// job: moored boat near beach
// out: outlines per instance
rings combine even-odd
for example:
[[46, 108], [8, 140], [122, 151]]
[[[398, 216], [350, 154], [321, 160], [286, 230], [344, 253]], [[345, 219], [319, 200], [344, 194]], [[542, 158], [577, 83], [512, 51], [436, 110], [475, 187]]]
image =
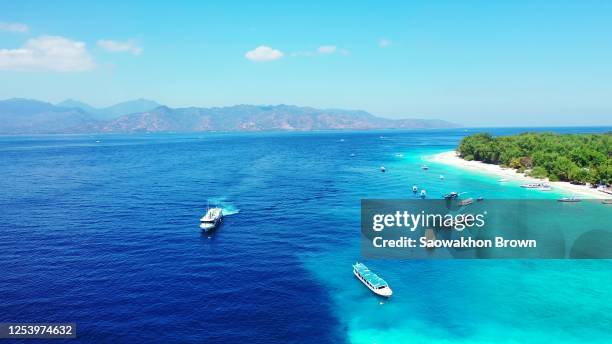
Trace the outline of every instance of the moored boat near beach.
[[457, 198], [459, 194], [456, 192], [451, 192], [449, 193], [445, 195], [444, 194], [444, 199], [455, 199]]
[[469, 205], [473, 203], [473, 199], [471, 198], [467, 198], [467, 199], [459, 201], [459, 205], [461, 206], [465, 206]]
[[550, 185], [547, 183], [542, 183], [538, 182], [536, 183], [532, 183], [522, 184], [521, 187], [524, 188], [533, 189], [550, 188]]
[[572, 203], [581, 202], [581, 199], [574, 197], [576, 196], [572, 196], [570, 197], [564, 197], [557, 200], [560, 202]]

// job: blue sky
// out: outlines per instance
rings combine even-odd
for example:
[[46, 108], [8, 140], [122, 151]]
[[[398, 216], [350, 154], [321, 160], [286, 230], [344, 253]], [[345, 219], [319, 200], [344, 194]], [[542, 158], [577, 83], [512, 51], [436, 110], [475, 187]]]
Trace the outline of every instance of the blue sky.
[[390, 118], [441, 118], [473, 126], [522, 125], [612, 125], [612, 1], [471, 1], [268, 1], [162, 2], [6, 1], [0, 2], [0, 98], [23, 97], [55, 102], [71, 97], [99, 107], [134, 98], [148, 98], [172, 106], [219, 106], [239, 104], [290, 104], [329, 108], [363, 109]]

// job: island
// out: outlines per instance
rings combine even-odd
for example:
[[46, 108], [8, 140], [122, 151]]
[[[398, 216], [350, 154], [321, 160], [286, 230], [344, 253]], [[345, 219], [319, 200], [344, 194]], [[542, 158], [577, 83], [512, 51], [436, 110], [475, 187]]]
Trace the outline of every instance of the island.
[[495, 174], [503, 179], [509, 178], [527, 181], [548, 180], [558, 187], [570, 192], [592, 198], [604, 198], [612, 194], [610, 187], [612, 183], [612, 132], [600, 134], [564, 134], [527, 132], [516, 135], [495, 137], [488, 133], [480, 133], [464, 137], [455, 151], [441, 153], [429, 158], [430, 161], [448, 164], [453, 166]]

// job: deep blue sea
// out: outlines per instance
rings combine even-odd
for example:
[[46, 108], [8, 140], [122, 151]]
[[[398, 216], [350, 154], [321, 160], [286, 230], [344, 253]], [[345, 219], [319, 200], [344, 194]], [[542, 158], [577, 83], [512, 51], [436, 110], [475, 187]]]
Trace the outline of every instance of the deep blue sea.
[[[360, 199], [412, 197], [411, 186], [418, 183], [433, 196], [457, 189], [478, 189], [483, 196], [514, 198], [559, 197], [559, 193], [539, 193], [496, 182], [496, 178], [434, 164], [426, 174], [419, 167], [426, 156], [454, 148], [462, 137], [483, 129], [452, 130], [228, 134], [224, 133], [180, 134], [28, 136], [0, 137], [0, 322], [76, 322], [78, 339], [65, 342], [165, 343], [176, 342], [268, 343], [273, 342], [440, 343], [612, 342], [612, 260], [406, 261], [364, 261], [391, 284], [395, 295], [387, 302], [376, 297], [353, 277], [351, 265], [360, 258]], [[222, 206], [228, 215], [223, 225], [210, 235], [202, 234], [198, 225], [208, 203]], [[561, 132], [603, 132], [611, 128], [543, 128], [534, 129]], [[486, 129], [496, 135], [523, 132], [524, 128]], [[378, 171], [383, 164], [389, 172]]]

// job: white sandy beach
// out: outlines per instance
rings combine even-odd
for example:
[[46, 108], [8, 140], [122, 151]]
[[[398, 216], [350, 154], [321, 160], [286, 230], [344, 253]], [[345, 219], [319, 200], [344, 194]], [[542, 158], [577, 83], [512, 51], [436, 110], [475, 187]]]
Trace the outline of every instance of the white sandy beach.
[[[532, 182], [537, 182], [548, 181], [524, 175], [526, 174], [516, 172], [513, 168], [503, 168], [497, 165], [484, 163], [477, 161], [468, 161], [458, 157], [456, 151], [449, 151], [426, 157], [426, 160], [433, 162], [440, 163], [468, 170], [495, 175], [501, 179], [504, 178], [510, 181], [518, 181], [527, 183]], [[592, 199], [603, 199], [612, 198], [612, 196], [596, 189], [583, 185], [575, 185], [568, 182], [548, 182], [553, 189], [560, 190], [571, 195], [575, 195], [578, 197]]]

